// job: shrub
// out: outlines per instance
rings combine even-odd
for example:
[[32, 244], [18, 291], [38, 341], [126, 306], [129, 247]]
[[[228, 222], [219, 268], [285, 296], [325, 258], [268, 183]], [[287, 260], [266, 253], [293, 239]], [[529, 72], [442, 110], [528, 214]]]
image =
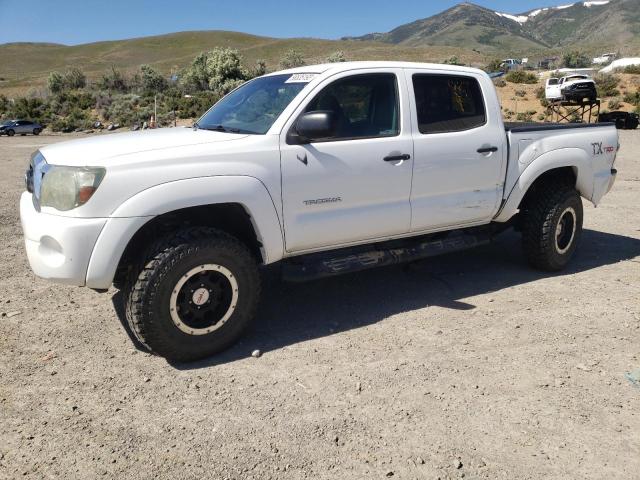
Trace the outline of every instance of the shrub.
[[130, 82], [123, 73], [114, 66], [112, 66], [110, 70], [104, 74], [102, 76], [98, 83], [99, 87], [104, 90], [112, 92], [118, 92], [125, 93], [130, 90]]
[[485, 72], [490, 73], [498, 72], [503, 70], [502, 64], [502, 60], [498, 59], [492, 59], [483, 69]]
[[563, 57], [563, 66], [567, 68], [585, 68], [591, 66], [591, 59], [584, 52], [576, 51], [572, 51], [567, 53]]
[[639, 106], [640, 104], [640, 90], [638, 90], [634, 93], [631, 93], [627, 92], [624, 97], [624, 102], [628, 103], [635, 106]]
[[326, 59], [327, 63], [337, 63], [344, 62], [346, 61], [346, 57], [344, 52], [342, 51], [336, 51], [329, 55]]
[[505, 80], [501, 78], [497, 78], [499, 79], [494, 79], [494, 85], [498, 88], [502, 88], [506, 87], [507, 84]]
[[168, 88], [168, 82], [163, 76], [149, 65], [142, 65], [140, 68], [140, 82], [141, 90], [145, 93], [151, 94], [156, 93], [160, 93], [164, 91]]
[[534, 111], [529, 111], [525, 112], [522, 112], [517, 114], [516, 118], [518, 122], [532, 122], [533, 118], [533, 116], [538, 112]]
[[255, 78], [256, 77], [262, 76], [266, 74], [267, 72], [267, 65], [265, 61], [263, 60], [257, 60], [252, 73], [251, 76]]
[[546, 96], [545, 87], [538, 87], [535, 92], [536, 98], [542, 100], [542, 99], [546, 99]]
[[73, 68], [63, 74], [56, 72], [51, 72], [48, 78], [47, 85], [50, 92], [56, 94], [68, 90], [81, 89], [86, 87], [86, 76], [79, 68]]
[[521, 71], [512, 71], [506, 75], [505, 80], [511, 83], [522, 84], [538, 84], [538, 77], [534, 74], [529, 72]]
[[49, 126], [54, 131], [66, 133], [81, 129], [90, 128], [93, 122], [85, 111], [75, 108], [63, 115], [55, 115]]
[[623, 69], [623, 73], [630, 74], [640, 74], [640, 65], [631, 65], [629, 66], [628, 66]]
[[461, 62], [457, 56], [453, 56], [448, 59], [444, 60], [443, 63], [448, 65], [463, 66], [464, 66], [464, 63]]
[[618, 110], [621, 106], [621, 101], [617, 98], [613, 98], [615, 99], [611, 99], [608, 103], [608, 108], [612, 110]]
[[608, 74], [599, 74], [593, 79], [595, 80], [598, 92], [598, 96], [602, 98], [607, 97], [611, 97], [618, 96], [621, 94], [617, 88], [620, 82], [620, 78], [614, 75]]
[[527, 92], [524, 90], [516, 90], [515, 93], [516, 97], [518, 97], [522, 98], [526, 97]]
[[306, 63], [301, 53], [295, 49], [291, 49], [286, 52], [285, 53], [280, 61], [280, 67], [283, 69], [287, 69], [294, 68], [306, 65]]

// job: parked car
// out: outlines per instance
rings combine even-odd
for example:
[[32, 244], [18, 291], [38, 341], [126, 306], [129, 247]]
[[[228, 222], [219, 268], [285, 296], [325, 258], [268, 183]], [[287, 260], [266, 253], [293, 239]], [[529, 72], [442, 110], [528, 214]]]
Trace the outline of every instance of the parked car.
[[605, 53], [598, 57], [593, 58], [592, 63], [596, 65], [605, 65], [610, 63], [614, 60], [616, 59], [617, 54], [615, 53]]
[[518, 69], [520, 67], [522, 63], [520, 60], [514, 59], [504, 59], [500, 65], [501, 68], [507, 71]]
[[613, 111], [615, 112], [602, 113], [599, 115], [598, 120], [600, 122], [610, 122], [615, 123], [617, 129], [634, 130], [639, 126], [640, 122], [640, 117], [637, 113], [620, 111]]
[[614, 184], [619, 132], [611, 124], [504, 125], [498, 96], [490, 77], [480, 70], [457, 66], [395, 62], [347, 62], [303, 67], [269, 74], [249, 81], [220, 100], [190, 128], [151, 130], [93, 137], [45, 146], [33, 155], [19, 207], [28, 261], [38, 277], [106, 292], [112, 284], [122, 291], [123, 311], [132, 332], [149, 350], [173, 360], [193, 360], [212, 355], [235, 342], [258, 312], [262, 265], [278, 264], [286, 280], [303, 281], [421, 259], [486, 244], [512, 226], [522, 233], [524, 255], [533, 267], [546, 271], [560, 271], [568, 265], [578, 246], [583, 224], [582, 198], [597, 205]]
[[561, 101], [577, 103], [581, 103], [586, 99], [593, 104], [597, 99], [597, 90], [595, 82], [592, 78], [587, 75], [572, 75], [559, 78], [550, 78], [546, 81], [545, 90], [546, 99], [550, 101]]
[[35, 122], [30, 121], [26, 120], [12, 120], [4, 122], [0, 125], [0, 135], [14, 136], [15, 134], [24, 135], [29, 134], [38, 135], [43, 131], [43, 126]]

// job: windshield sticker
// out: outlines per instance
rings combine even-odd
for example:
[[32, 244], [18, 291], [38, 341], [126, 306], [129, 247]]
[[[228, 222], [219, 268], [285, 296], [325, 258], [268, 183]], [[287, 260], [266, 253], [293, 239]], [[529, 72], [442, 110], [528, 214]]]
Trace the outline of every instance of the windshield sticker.
[[291, 75], [291, 77], [284, 82], [286, 83], [308, 83], [315, 79], [318, 75], [319, 74], [313, 73], [301, 73], [299, 74], [295, 74]]

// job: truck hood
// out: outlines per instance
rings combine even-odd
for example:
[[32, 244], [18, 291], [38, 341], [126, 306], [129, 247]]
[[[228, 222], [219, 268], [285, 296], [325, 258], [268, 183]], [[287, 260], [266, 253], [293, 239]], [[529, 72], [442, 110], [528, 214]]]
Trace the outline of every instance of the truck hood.
[[178, 127], [125, 133], [100, 135], [58, 143], [44, 147], [40, 150], [49, 164], [76, 166], [100, 165], [102, 160], [136, 153], [214, 143], [236, 141], [247, 137], [249, 135], [219, 132]]

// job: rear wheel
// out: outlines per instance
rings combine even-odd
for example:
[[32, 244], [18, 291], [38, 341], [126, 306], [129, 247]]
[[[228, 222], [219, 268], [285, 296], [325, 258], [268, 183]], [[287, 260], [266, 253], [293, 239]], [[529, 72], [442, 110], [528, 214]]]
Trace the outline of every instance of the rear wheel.
[[36, 136], [40, 134], [41, 133], [41, 129], [37, 128], [36, 127], [33, 131], [33, 135], [37, 135]]
[[154, 353], [175, 361], [191, 361], [210, 356], [226, 348], [238, 339], [255, 315], [260, 292], [260, 279], [256, 260], [250, 252], [240, 241], [225, 233], [214, 229], [197, 227], [186, 229], [164, 239], [148, 252], [146, 264], [130, 277], [124, 291], [127, 322], [137, 338]]
[[573, 187], [560, 183], [551, 183], [537, 188], [536, 192], [528, 199], [521, 213], [523, 217], [522, 222], [523, 250], [528, 261], [532, 266], [545, 271], [559, 271], [565, 268], [573, 256], [582, 234], [583, 214], [582, 202], [579, 194]]

